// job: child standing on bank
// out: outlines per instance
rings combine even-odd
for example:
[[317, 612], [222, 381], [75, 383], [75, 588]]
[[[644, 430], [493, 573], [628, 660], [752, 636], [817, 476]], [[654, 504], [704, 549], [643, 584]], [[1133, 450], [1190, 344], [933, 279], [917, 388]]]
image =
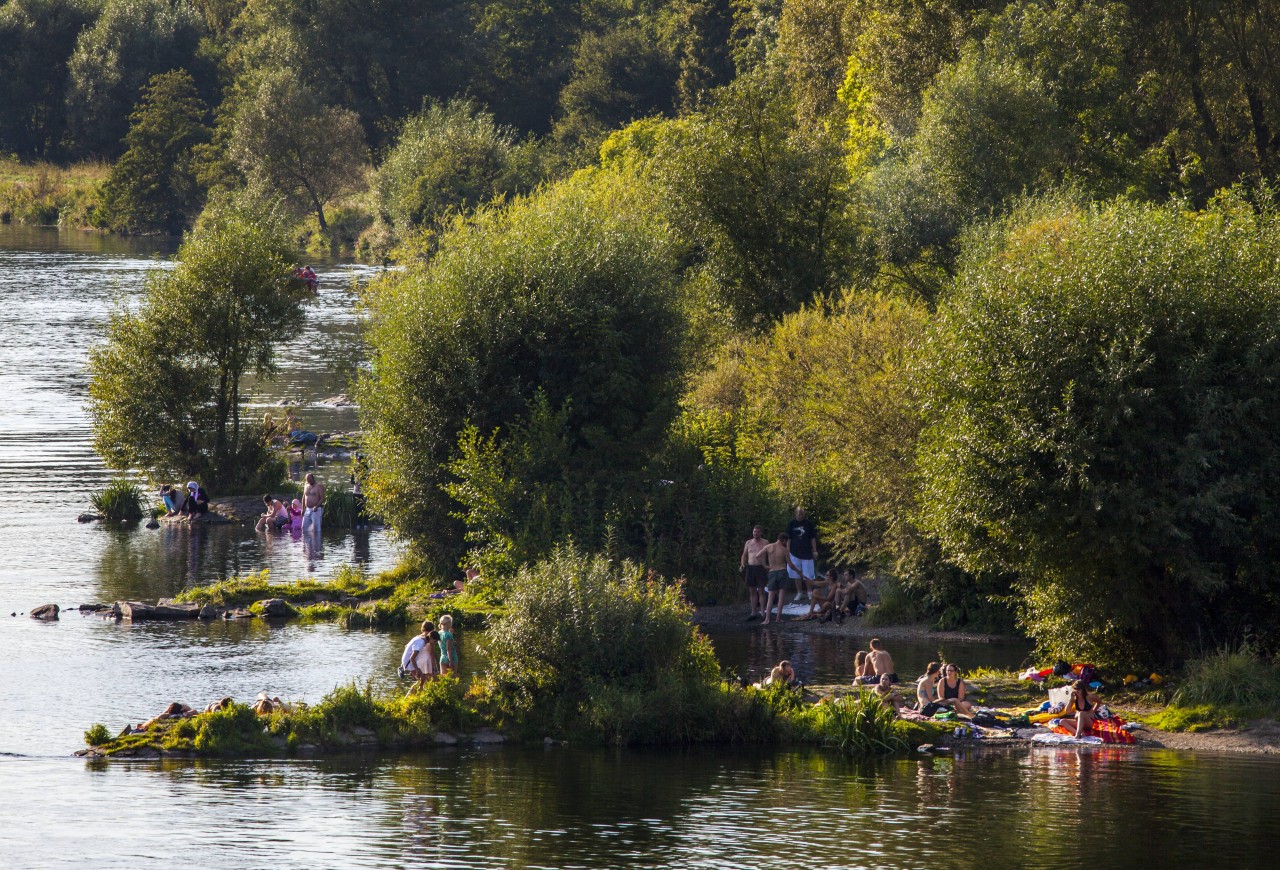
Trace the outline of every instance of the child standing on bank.
[[452, 628], [452, 616], [445, 614], [440, 619], [439, 644], [440, 654], [439, 665], [441, 673], [451, 673], [457, 675], [458, 655], [456, 643]]

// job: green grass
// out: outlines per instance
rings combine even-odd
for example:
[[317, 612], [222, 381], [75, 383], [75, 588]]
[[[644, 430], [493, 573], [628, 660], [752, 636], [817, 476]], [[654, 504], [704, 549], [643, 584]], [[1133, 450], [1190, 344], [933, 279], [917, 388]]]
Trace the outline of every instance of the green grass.
[[147, 733], [112, 738], [105, 726], [96, 724], [85, 733], [86, 742], [108, 756], [143, 748], [208, 756], [268, 756], [286, 754], [305, 748], [338, 749], [373, 742], [381, 746], [413, 747], [433, 743], [437, 731], [464, 731], [478, 724], [456, 679], [443, 676], [412, 697], [377, 696], [369, 686], [340, 686], [314, 706], [299, 705], [294, 712], [258, 716], [249, 705], [234, 704], [225, 709], [189, 718], [158, 722]]
[[[440, 589], [439, 583], [398, 570], [371, 576], [347, 565], [328, 582], [306, 579], [273, 584], [267, 571], [183, 591], [175, 600], [230, 608], [239, 607], [252, 608], [255, 603], [270, 598], [283, 599], [290, 607], [290, 615], [306, 623], [337, 622], [348, 628], [401, 629], [449, 613], [458, 628], [484, 628], [504, 612], [502, 606], [481, 595], [463, 594], [440, 599], [430, 598]], [[356, 599], [358, 604], [343, 603], [343, 599]]]
[[104, 490], [91, 496], [91, 502], [96, 512], [108, 520], [140, 520], [144, 514], [143, 496], [135, 483], [125, 478], [116, 478], [110, 482]]
[[104, 162], [86, 162], [64, 167], [42, 162], [25, 164], [13, 158], [0, 158], [0, 223], [10, 223], [80, 227], [90, 225], [90, 213], [96, 204], [99, 185], [110, 172], [110, 165]]
[[1190, 707], [1169, 706], [1155, 713], [1138, 717], [1139, 721], [1149, 726], [1163, 731], [1196, 733], [1212, 730], [1237, 727], [1264, 714], [1262, 708], [1228, 708], [1202, 705]]
[[1186, 663], [1182, 682], [1173, 694], [1171, 701], [1172, 706], [1185, 708], [1203, 706], [1247, 708], [1269, 708], [1280, 707], [1280, 668], [1259, 658], [1246, 647], [1235, 650], [1223, 649]]

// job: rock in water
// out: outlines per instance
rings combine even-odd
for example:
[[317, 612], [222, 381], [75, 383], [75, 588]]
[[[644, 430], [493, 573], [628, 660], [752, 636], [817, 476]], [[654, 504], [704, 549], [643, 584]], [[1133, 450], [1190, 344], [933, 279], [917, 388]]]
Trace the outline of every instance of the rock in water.
[[32, 618], [48, 621], [58, 620], [60, 609], [57, 604], [46, 604], [35, 608], [29, 613]]
[[199, 618], [203, 620], [209, 620], [218, 618], [221, 616], [221, 612], [214, 604], [206, 604], [199, 610]]
[[157, 519], [154, 518], [146, 523], [145, 527], [148, 529], [159, 529], [160, 525]]
[[260, 610], [263, 617], [274, 618], [280, 618], [287, 617], [289, 608], [284, 599], [275, 598], [258, 601], [256, 605]]

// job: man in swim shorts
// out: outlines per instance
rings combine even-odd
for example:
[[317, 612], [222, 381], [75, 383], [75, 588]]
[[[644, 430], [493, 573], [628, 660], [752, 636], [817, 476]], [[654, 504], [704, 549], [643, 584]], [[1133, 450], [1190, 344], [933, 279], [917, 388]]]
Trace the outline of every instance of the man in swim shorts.
[[765, 616], [764, 605], [767, 599], [767, 569], [762, 560], [764, 552], [770, 544], [763, 536], [763, 528], [758, 525], [752, 528], [752, 537], [745, 542], [740, 561], [749, 596], [750, 612], [746, 621]]
[[[788, 535], [784, 532], [779, 534], [776, 541], [764, 548], [761, 559], [764, 563], [767, 570], [767, 596], [763, 624], [778, 623], [782, 622], [782, 610], [787, 592], [793, 587], [789, 576], [788, 567], [790, 560], [788, 548]], [[772, 618], [770, 614], [776, 603], [776, 617]]]

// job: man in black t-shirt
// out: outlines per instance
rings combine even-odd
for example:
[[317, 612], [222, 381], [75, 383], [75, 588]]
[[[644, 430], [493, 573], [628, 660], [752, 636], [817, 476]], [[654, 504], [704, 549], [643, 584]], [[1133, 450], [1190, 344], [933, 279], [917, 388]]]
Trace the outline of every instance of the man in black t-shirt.
[[816, 565], [815, 560], [818, 543], [816, 529], [813, 522], [809, 520], [803, 508], [796, 507], [795, 519], [788, 524], [789, 555], [788, 568], [789, 576], [795, 581], [797, 588], [795, 601], [799, 602], [808, 599], [808, 583], [816, 579]]

